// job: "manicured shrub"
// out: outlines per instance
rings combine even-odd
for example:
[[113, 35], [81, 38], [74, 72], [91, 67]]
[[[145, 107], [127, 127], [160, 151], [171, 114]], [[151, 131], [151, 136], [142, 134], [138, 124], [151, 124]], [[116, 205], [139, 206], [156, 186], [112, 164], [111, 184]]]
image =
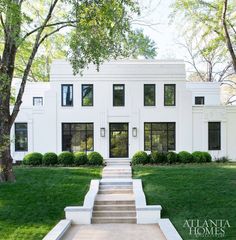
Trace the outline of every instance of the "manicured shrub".
[[198, 151], [196, 151], [192, 153], [193, 161], [193, 162], [200, 163], [206, 162], [206, 159], [203, 153], [204, 152]]
[[96, 152], [90, 152], [88, 155], [88, 161], [89, 165], [102, 165], [103, 163], [103, 158], [100, 153]]
[[162, 152], [153, 151], [151, 154], [151, 161], [153, 164], [162, 163], [167, 163], [167, 153], [163, 152]]
[[186, 151], [182, 151], [178, 153], [178, 158], [179, 162], [184, 163], [188, 163], [192, 162], [192, 157], [191, 153], [190, 153]]
[[84, 152], [77, 152], [75, 153], [74, 154], [74, 161], [75, 165], [79, 166], [80, 165], [84, 165], [88, 163], [88, 158], [86, 153]]
[[49, 153], [45, 153], [43, 156], [42, 160], [42, 164], [47, 166], [50, 165], [54, 165], [58, 163], [58, 158], [57, 154], [56, 154], [52, 152], [47, 152]]
[[176, 163], [178, 161], [178, 157], [177, 153], [173, 152], [168, 152], [167, 155], [167, 161], [169, 164]]
[[74, 157], [73, 153], [65, 151], [65, 152], [60, 153], [58, 157], [58, 161], [60, 165], [61, 164], [65, 166], [68, 166], [73, 164], [74, 162]]
[[32, 152], [34, 153], [30, 153], [25, 156], [23, 160], [23, 164], [28, 165], [30, 165], [35, 166], [40, 165], [42, 164], [42, 160], [43, 156], [42, 154], [37, 152]]
[[207, 152], [202, 152], [203, 156], [204, 155], [206, 162], [211, 162], [212, 160], [212, 156]]
[[148, 161], [148, 156], [146, 152], [142, 151], [139, 151], [135, 153], [132, 158], [132, 163], [133, 165], [142, 164], [146, 164]]

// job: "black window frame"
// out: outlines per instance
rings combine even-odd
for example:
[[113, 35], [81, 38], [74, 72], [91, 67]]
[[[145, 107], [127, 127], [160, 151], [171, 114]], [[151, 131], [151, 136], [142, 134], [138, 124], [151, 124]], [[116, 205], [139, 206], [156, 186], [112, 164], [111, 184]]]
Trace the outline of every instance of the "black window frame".
[[33, 97], [33, 106], [37, 106], [35, 104], [35, 99], [41, 99], [42, 101], [42, 105], [39, 106], [43, 106], [43, 97]]
[[[176, 122], [144, 122], [144, 151], [156, 151], [156, 149], [152, 149], [152, 132], [153, 124], [166, 124], [167, 126], [167, 152], [170, 151], [175, 151], [176, 149]], [[150, 145], [151, 143], [150, 149], [146, 149], [145, 146], [146, 146], [145, 141], [146, 140], [145, 135], [145, 131], [148, 131], [146, 130], [145, 129], [145, 124], [151, 124], [151, 128], [150, 130], [151, 134]], [[169, 150], [168, 144], [169, 140], [168, 135], [169, 137], [169, 131], [173, 131], [173, 130], [169, 130], [168, 127], [169, 124], [173, 124], [174, 128], [174, 147], [173, 149], [170, 148]]]
[[[81, 106], [86, 107], [92, 107], [94, 104], [94, 88], [93, 84], [82, 84], [81, 87]], [[83, 99], [84, 101], [83, 91], [83, 87], [86, 86], [91, 86], [92, 88], [92, 105], [85, 105]]]
[[[144, 84], [143, 92], [144, 106], [156, 106], [156, 84]], [[145, 101], [145, 87], [154, 87], [154, 104], [152, 105], [148, 105]]]
[[62, 139], [61, 143], [62, 151], [68, 151], [72, 152], [72, 149], [68, 150], [69, 149], [65, 149], [65, 145], [66, 145], [64, 142], [64, 138], [65, 140], [64, 135], [66, 134], [63, 134], [63, 125], [68, 124], [70, 125], [70, 135], [71, 133], [71, 125], [74, 124], [86, 124], [86, 140], [87, 138], [87, 133], [88, 135], [87, 130], [88, 130], [87, 128], [87, 124], [92, 124], [93, 130], [92, 129], [93, 134], [93, 138], [92, 138], [93, 140], [92, 149], [89, 149], [88, 151], [87, 144], [87, 139], [86, 142], [86, 150], [85, 148], [84, 152], [94, 151], [94, 123], [92, 122], [63, 122], [61, 125], [61, 135]]
[[[61, 106], [64, 107], [73, 107], [74, 99], [73, 88], [73, 84], [61, 84]], [[63, 87], [65, 87], [65, 86], [69, 87], [72, 86], [72, 101], [71, 105], [66, 105], [68, 104], [64, 105], [63, 102]]]
[[[195, 105], [205, 105], [205, 97], [203, 96], [195, 96]], [[196, 101], [201, 99], [202, 100], [203, 98], [203, 102], [201, 103], [199, 103]]]
[[[125, 105], [125, 84], [113, 84], [113, 107], [124, 107]], [[123, 88], [123, 105], [116, 105], [114, 104], [115, 100], [115, 96], [114, 98], [115, 94], [114, 95], [115, 91], [115, 87], [118, 86], [122, 86]]]
[[[217, 151], [221, 150], [221, 122], [217, 121], [211, 121], [213, 122], [208, 122], [208, 150], [211, 151]], [[211, 141], [210, 136], [212, 131], [217, 131], [218, 133], [218, 141], [219, 139], [218, 145], [220, 146], [216, 147], [213, 147]], [[218, 126], [217, 128], [213, 129], [211, 129], [213, 128], [209, 126], [212, 124], [217, 124]]]
[[[176, 106], [176, 84], [164, 84], [164, 106]], [[174, 103], [171, 105], [167, 104], [166, 101], [166, 87], [169, 87], [172, 86], [174, 87]]]
[[[28, 123], [26, 122], [16, 122], [14, 125], [15, 139], [14, 143], [15, 151], [16, 152], [27, 152], [28, 150]], [[20, 149], [18, 149], [16, 144], [17, 134], [17, 127], [15, 127], [19, 124], [26, 124], [26, 148], [24, 150]]]

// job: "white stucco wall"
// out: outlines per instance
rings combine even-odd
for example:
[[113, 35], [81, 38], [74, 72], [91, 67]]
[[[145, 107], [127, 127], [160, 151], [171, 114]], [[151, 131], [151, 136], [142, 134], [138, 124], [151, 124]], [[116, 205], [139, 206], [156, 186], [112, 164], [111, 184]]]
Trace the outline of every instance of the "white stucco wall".
[[[185, 66], [183, 61], [128, 61], [112, 62], [102, 65], [99, 72], [97, 72], [95, 66], [85, 71], [83, 76], [78, 75], [74, 77], [70, 64], [64, 61], [55, 61], [51, 68], [50, 83], [33, 83], [27, 84], [26, 92], [21, 110], [15, 122], [28, 122], [28, 152], [37, 151], [42, 152], [53, 151], [58, 153], [62, 151], [62, 122], [69, 122], [73, 123], [90, 122], [94, 122], [94, 150], [100, 152], [105, 158], [109, 158], [109, 123], [114, 122], [124, 122], [129, 123], [129, 157], [131, 158], [135, 151], [144, 149], [144, 122], [176, 122], [176, 152], [183, 150], [189, 151], [202, 150], [207, 151], [208, 145], [208, 135], [207, 122], [212, 120], [222, 122], [222, 151], [212, 152], [213, 156], [223, 156], [227, 155], [233, 159], [236, 159], [236, 153], [233, 147], [233, 140], [236, 132], [236, 128], [234, 123], [236, 119], [236, 110], [232, 107], [220, 106], [220, 93], [218, 84], [206, 83], [186, 83]], [[90, 107], [81, 107], [81, 84], [93, 84], [94, 90], [94, 106]], [[145, 107], [143, 103], [143, 84], [156, 84], [156, 106], [152, 107]], [[113, 84], [125, 84], [125, 107], [112, 107], [113, 93], [112, 88]], [[73, 84], [73, 107], [61, 107], [61, 84]], [[176, 84], [176, 106], [164, 106], [164, 84]], [[12, 130], [12, 154], [15, 160], [21, 160], [25, 152], [14, 152], [14, 127]], [[44, 100], [44, 107], [32, 107], [33, 96], [43, 96]], [[194, 106], [194, 96], [205, 96], [205, 106]], [[138, 133], [137, 137], [132, 136], [132, 127], [137, 127]], [[100, 137], [100, 128], [104, 127], [106, 132], [105, 137]]]

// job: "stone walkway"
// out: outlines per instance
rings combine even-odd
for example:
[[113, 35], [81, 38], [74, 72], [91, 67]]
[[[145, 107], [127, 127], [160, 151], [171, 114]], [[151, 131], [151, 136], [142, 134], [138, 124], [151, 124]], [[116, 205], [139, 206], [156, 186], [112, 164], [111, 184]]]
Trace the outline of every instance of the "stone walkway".
[[66, 233], [62, 240], [149, 240], [153, 239], [158, 240], [165, 240], [166, 238], [164, 237], [157, 224], [153, 225], [147, 225], [127, 224], [93, 224], [89, 225], [82, 225], [72, 226], [70, 230]]
[[129, 240], [144, 240], [149, 239], [162, 240], [166, 239], [157, 224], [153, 225], [145, 225], [137, 224], [135, 202], [133, 191], [132, 174], [132, 170], [130, 164], [130, 160], [115, 160], [107, 160], [107, 166], [103, 168], [102, 179], [99, 186], [99, 191], [96, 197], [93, 212], [91, 225], [75, 225], [70, 228], [62, 239], [63, 240], [122, 240], [120, 239]]

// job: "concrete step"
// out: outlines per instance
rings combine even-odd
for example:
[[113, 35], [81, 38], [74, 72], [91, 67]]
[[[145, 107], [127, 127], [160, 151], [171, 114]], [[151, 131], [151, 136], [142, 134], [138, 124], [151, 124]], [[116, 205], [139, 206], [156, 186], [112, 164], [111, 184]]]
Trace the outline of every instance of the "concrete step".
[[136, 211], [94, 211], [93, 213], [93, 217], [136, 217]]
[[117, 186], [119, 185], [120, 187], [120, 185], [125, 186], [132, 186], [132, 181], [119, 181], [121, 180], [117, 181], [112, 181], [108, 180], [110, 181], [105, 180], [107, 181], [102, 181], [100, 182], [100, 186], [110, 185]]
[[110, 179], [123, 178], [121, 179], [128, 178], [128, 179], [132, 177], [128, 175], [103, 175], [102, 178]]
[[117, 189], [111, 188], [109, 189], [99, 189], [98, 195], [99, 194], [132, 194], [133, 192], [133, 190], [131, 189]]
[[132, 174], [132, 172], [130, 171], [119, 171], [111, 170], [110, 170], [103, 171], [103, 174]]
[[135, 205], [135, 201], [133, 200], [95, 200], [94, 205], [133, 205], [131, 204]]
[[134, 217], [119, 217], [121, 218], [116, 217], [112, 218], [114, 217], [94, 217], [92, 218], [92, 222], [93, 224], [97, 224], [114, 223], [131, 223], [135, 224], [136, 222], [136, 218]]
[[132, 205], [94, 205], [93, 211], [135, 211], [136, 209], [135, 205], [131, 204]]
[[132, 185], [100, 185], [99, 190], [103, 190], [116, 189], [121, 189], [119, 190], [126, 189], [131, 189], [132, 191], [133, 187]]

